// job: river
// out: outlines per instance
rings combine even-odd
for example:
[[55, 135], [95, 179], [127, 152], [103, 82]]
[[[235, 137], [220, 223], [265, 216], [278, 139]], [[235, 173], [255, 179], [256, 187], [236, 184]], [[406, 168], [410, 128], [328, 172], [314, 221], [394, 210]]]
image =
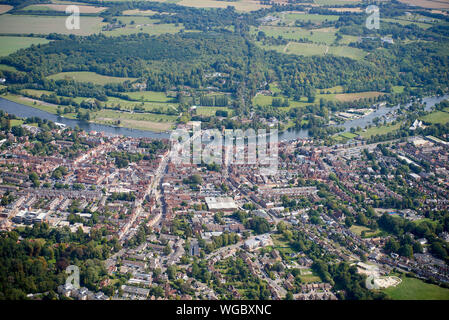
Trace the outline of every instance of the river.
[[[43, 119], [47, 119], [54, 122], [62, 123], [73, 128], [77, 126], [86, 131], [95, 131], [113, 135], [120, 135], [132, 137], [145, 137], [157, 139], [169, 139], [169, 133], [165, 132], [161, 133], [143, 130], [131, 129], [125, 128], [92, 123], [84, 121], [70, 119], [56, 115], [28, 106], [11, 101], [0, 97], [0, 109], [6, 112], [23, 118], [36, 117]], [[398, 105], [393, 107], [384, 107], [377, 109], [371, 113], [358, 119], [348, 120], [337, 126], [343, 126], [347, 132], [352, 127], [359, 127], [364, 128], [371, 123], [374, 118], [386, 116], [390, 112], [397, 110], [400, 106]], [[302, 129], [300, 130], [288, 130], [280, 133], [279, 140], [282, 141], [293, 140], [299, 138], [308, 138], [308, 129]], [[435, 97], [427, 97], [422, 99], [426, 104], [425, 110], [429, 111], [431, 107], [445, 99], [449, 99], [449, 95]], [[393, 116], [389, 121], [394, 120]]]

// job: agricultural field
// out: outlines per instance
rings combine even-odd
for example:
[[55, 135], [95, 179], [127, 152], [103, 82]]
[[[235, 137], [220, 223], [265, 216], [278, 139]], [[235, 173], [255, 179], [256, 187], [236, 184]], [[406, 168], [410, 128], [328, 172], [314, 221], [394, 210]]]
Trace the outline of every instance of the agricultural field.
[[11, 10], [12, 8], [13, 10], [13, 6], [7, 5], [0, 5], [0, 14], [6, 13], [7, 12]]
[[449, 2], [445, 1], [435, 0], [399, 0], [399, 2], [400, 2], [411, 5], [432, 9], [449, 9]]
[[[225, 8], [228, 6], [234, 6], [236, 11], [247, 12], [258, 10], [262, 8], [266, 8], [270, 6], [260, 4], [259, 1], [253, 0], [226, 1], [208, 0], [183, 0], [179, 1], [175, 1], [177, 5], [200, 8]], [[170, 2], [169, 0], [165, 2]]]
[[131, 10], [126, 10], [122, 12], [123, 15], [128, 16], [150, 16], [156, 14], [157, 12], [150, 10], [144, 10], [135, 9]]
[[[44, 44], [50, 42], [49, 40], [43, 38], [29, 37], [24, 37], [4, 36], [0, 36], [0, 44], [1, 42], [0, 51], [0, 56], [6, 56], [17, 51], [17, 50], [27, 48], [33, 45]], [[0, 70], [12, 70], [3, 65], [5, 67], [0, 67]], [[0, 19], [1, 21], [1, 16]]]
[[0, 16], [0, 29], [3, 34], [44, 34], [57, 33], [64, 34], [87, 35], [98, 33], [104, 23], [102, 23], [102, 18], [98, 17], [84, 16], [80, 16], [80, 30], [68, 30], [66, 27], [66, 21], [67, 17], [63, 16], [47, 16], [25, 15], [17, 15], [5, 14]]
[[[31, 5], [24, 8], [21, 10], [28, 11], [52, 11], [65, 12], [67, 7], [70, 4], [34, 4], [36, 5]], [[80, 11], [80, 13], [99, 13], [107, 9], [107, 7], [99, 7], [83, 5], [77, 5]]]
[[50, 79], [58, 80], [65, 79], [69, 79], [74, 80], [80, 82], [91, 82], [95, 84], [103, 85], [109, 83], [122, 83], [126, 81], [133, 81], [137, 79], [133, 78], [124, 78], [108, 76], [101, 75], [93, 72], [60, 72], [62, 73], [55, 74], [47, 77]]
[[321, 5], [340, 5], [353, 4], [360, 3], [363, 1], [359, 0], [314, 0], [315, 3]]
[[121, 110], [128, 111], [133, 111], [135, 107], [141, 107], [146, 112], [153, 112], [157, 110], [162, 111], [166, 111], [170, 110], [172, 112], [177, 111], [177, 103], [151, 102], [146, 102], [130, 101], [114, 97], [108, 97], [108, 101], [104, 104], [109, 108], [117, 108]]
[[402, 276], [402, 281], [399, 285], [395, 287], [391, 287], [383, 290], [391, 299], [396, 300], [449, 300], [449, 289], [440, 287], [436, 285], [427, 283], [419, 279]]
[[440, 111], [436, 111], [436, 112], [431, 113], [421, 118], [422, 121], [426, 123], [435, 124], [444, 124], [449, 122], [449, 112]]

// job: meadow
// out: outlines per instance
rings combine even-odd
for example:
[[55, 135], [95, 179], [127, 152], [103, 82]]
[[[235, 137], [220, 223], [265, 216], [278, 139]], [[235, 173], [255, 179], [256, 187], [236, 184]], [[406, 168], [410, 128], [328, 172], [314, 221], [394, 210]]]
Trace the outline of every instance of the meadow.
[[215, 116], [216, 111], [220, 110], [222, 111], [226, 111], [228, 112], [228, 116], [232, 116], [232, 109], [231, 109], [227, 107], [208, 107], [200, 106], [202, 107], [197, 107], [196, 112], [197, 115], [206, 116]]
[[102, 75], [92, 72], [86, 72], [63, 72], [48, 76], [49, 79], [59, 80], [64, 79], [71, 79], [80, 82], [91, 82], [95, 84], [103, 85], [109, 83], [122, 83], [128, 80], [131, 81], [137, 80], [134, 78], [126, 78], [107, 76]]
[[421, 118], [422, 121], [426, 123], [435, 124], [444, 124], [449, 122], [449, 112], [439, 111], [435, 111]]
[[88, 35], [100, 32], [103, 23], [101, 17], [80, 16], [80, 30], [68, 30], [66, 27], [66, 21], [67, 17], [63, 16], [46, 16], [24, 15], [17, 15], [5, 14], [0, 16], [0, 29], [3, 34], [47, 34], [54, 33], [82, 35]]
[[369, 138], [376, 135], [383, 135], [397, 130], [400, 129], [402, 123], [399, 122], [393, 125], [384, 125], [377, 127], [373, 127], [366, 129], [366, 131], [357, 132], [358, 134], [364, 138]]
[[[17, 51], [17, 50], [27, 48], [34, 44], [35, 45], [48, 43], [50, 41], [44, 38], [28, 37], [24, 37], [4, 36], [0, 36], [0, 44], [1, 42], [0, 51], [0, 56], [6, 56]], [[0, 69], [5, 70], [12, 70], [7, 68], [0, 68]]]

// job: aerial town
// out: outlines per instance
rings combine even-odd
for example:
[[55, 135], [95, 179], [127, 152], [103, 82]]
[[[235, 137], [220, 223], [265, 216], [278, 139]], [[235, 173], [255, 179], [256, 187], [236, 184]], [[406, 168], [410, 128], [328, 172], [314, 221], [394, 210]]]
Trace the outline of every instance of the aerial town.
[[[29, 124], [30, 120], [8, 132], [3, 130], [0, 149], [1, 185], [0, 228], [2, 234], [27, 243], [33, 253], [43, 252], [43, 263], [52, 275], [41, 291], [37, 287], [24, 289], [30, 299], [47, 297], [82, 300], [159, 299], [265, 299], [325, 300], [385, 298], [384, 290], [393, 288], [409, 278], [442, 286], [449, 284], [448, 252], [449, 230], [449, 144], [432, 136], [414, 136], [374, 143], [357, 140], [351, 143], [324, 146], [309, 138], [278, 142], [278, 167], [275, 175], [262, 175], [258, 164], [176, 164], [171, 157], [171, 141], [108, 135], [96, 132], [87, 132], [46, 121]], [[79, 266], [81, 275], [81, 287], [64, 281], [64, 270], [70, 265]], [[372, 277], [374, 289], [366, 288], [366, 277]]]

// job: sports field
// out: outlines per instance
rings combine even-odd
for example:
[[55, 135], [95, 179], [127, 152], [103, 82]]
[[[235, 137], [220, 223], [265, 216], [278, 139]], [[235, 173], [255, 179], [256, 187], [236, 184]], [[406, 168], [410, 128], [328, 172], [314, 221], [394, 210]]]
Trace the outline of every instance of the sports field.
[[137, 80], [134, 78], [124, 78], [108, 76], [101, 75], [93, 72], [62, 72], [47, 77], [50, 79], [58, 80], [65, 79], [71, 79], [80, 82], [91, 82], [97, 84], [103, 85], [109, 83], [122, 83], [128, 80], [131, 81]]
[[449, 289], [443, 288], [433, 284], [429, 284], [419, 279], [406, 277], [402, 277], [402, 282], [395, 287], [391, 287], [383, 290], [389, 297], [395, 300], [449, 300]]
[[63, 16], [46, 16], [24, 15], [17, 15], [5, 14], [0, 16], [0, 29], [2, 34], [44, 34], [57, 33], [64, 34], [87, 35], [97, 33], [101, 30], [102, 22], [102, 18], [96, 17], [80, 16], [80, 29], [76, 30], [70, 30], [66, 28], [66, 21], [67, 17]]
[[[28, 48], [32, 45], [44, 44], [49, 42], [49, 40], [43, 38], [29, 37], [24, 37], [4, 36], [0, 36], [0, 56], [6, 56], [20, 49]], [[3, 70], [7, 70], [4, 67]]]

